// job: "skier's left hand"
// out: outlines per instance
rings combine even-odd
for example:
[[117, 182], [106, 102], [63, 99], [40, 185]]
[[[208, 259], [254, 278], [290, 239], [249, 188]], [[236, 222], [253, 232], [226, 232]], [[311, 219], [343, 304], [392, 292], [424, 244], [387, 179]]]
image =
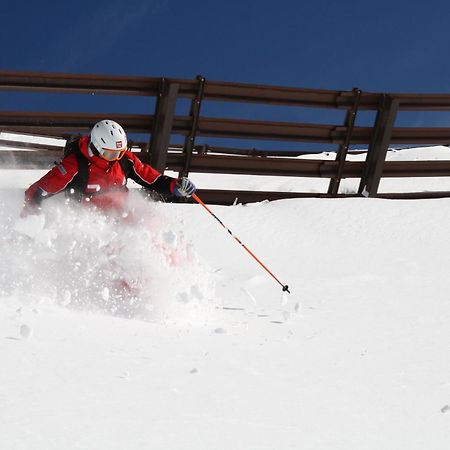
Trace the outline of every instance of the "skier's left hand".
[[181, 177], [183, 178], [178, 179], [174, 187], [173, 191], [176, 196], [181, 197], [190, 197], [196, 190], [196, 188], [194, 184], [186, 177]]
[[21, 218], [25, 218], [29, 216], [39, 215], [41, 211], [40, 207], [37, 205], [29, 202], [25, 202], [21, 212], [20, 211], [20, 216]]

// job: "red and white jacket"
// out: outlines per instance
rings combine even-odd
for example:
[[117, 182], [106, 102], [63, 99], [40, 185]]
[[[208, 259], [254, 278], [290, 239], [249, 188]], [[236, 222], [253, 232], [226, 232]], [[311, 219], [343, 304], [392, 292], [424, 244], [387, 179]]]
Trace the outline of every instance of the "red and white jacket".
[[[110, 162], [93, 154], [89, 149], [89, 136], [85, 136], [71, 144], [77, 145], [80, 152], [87, 160], [87, 182], [81, 193], [81, 200], [104, 209], [122, 209], [126, 200], [128, 190], [126, 186], [127, 181], [129, 177], [145, 188], [166, 195], [172, 195], [177, 179], [163, 175], [151, 166], [140, 161], [138, 157], [130, 151], [125, 152], [121, 161]], [[25, 193], [25, 206], [31, 208], [39, 206], [42, 200], [66, 190], [71, 189], [71, 184], [79, 172], [79, 161], [75, 151], [71, 153], [39, 180], [29, 187]]]

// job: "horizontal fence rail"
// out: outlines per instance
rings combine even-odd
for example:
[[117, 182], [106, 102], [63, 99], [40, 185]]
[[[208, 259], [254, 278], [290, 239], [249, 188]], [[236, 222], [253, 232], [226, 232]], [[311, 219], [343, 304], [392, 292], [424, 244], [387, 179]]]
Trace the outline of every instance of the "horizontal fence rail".
[[[398, 111], [450, 111], [450, 94], [367, 93], [357, 89], [345, 91], [268, 86], [207, 80], [200, 76], [193, 80], [166, 78], [111, 76], [0, 71], [0, 91], [11, 92], [145, 96], [155, 97], [156, 103], [154, 114], [124, 114], [10, 111], [0, 111], [0, 131], [33, 134], [63, 138], [88, 133], [94, 123], [107, 117], [120, 123], [129, 134], [144, 134], [149, 136], [148, 141], [135, 143], [135, 149], [143, 160], [152, 163], [159, 171], [172, 170], [188, 176], [188, 172], [330, 178], [330, 186], [327, 194], [239, 192], [240, 201], [255, 201], [263, 196], [270, 199], [309, 196], [339, 197], [340, 180], [346, 178], [360, 178], [358, 195], [398, 198], [448, 196], [444, 193], [377, 194], [381, 177], [436, 177], [450, 176], [450, 161], [428, 161], [386, 162], [386, 154], [391, 144], [436, 145], [450, 145], [450, 127], [395, 127]], [[213, 118], [202, 115], [201, 106], [204, 101], [248, 103], [294, 107], [344, 110], [348, 113], [343, 124], [325, 124], [251, 120], [236, 118]], [[308, 143], [338, 146], [335, 160], [304, 159], [294, 158], [308, 151], [263, 151], [206, 145], [197, 145], [195, 141], [198, 137], [209, 138]], [[0, 152], [0, 166], [45, 167], [63, 154], [61, 145], [11, 141], [0, 137], [0, 146], [12, 149]], [[368, 146], [366, 161], [346, 161], [350, 146], [356, 145]], [[206, 201], [228, 202], [237, 191], [213, 191], [205, 191]], [[356, 119], [359, 111], [374, 111], [376, 115], [373, 126], [358, 126]], [[184, 116], [176, 115], [176, 99], [189, 99], [191, 103], [190, 113]], [[173, 135], [184, 136], [185, 144], [176, 146], [169, 143]]]
[[[0, 71], [0, 89], [15, 91], [80, 93], [114, 95], [157, 96], [161, 78], [141, 77], [130, 77], [48, 73], [18, 72]], [[208, 81], [204, 90], [204, 98], [209, 100], [222, 101], [246, 102], [326, 108], [348, 109], [354, 103], [354, 95], [352, 91], [341, 91], [279, 87], [212, 81]], [[424, 111], [450, 111], [450, 94], [416, 94], [390, 93], [392, 97], [398, 99], [402, 105], [402, 110], [411, 111], [419, 110]], [[166, 78], [169, 82], [180, 85], [179, 96], [186, 98], [195, 98], [197, 85], [195, 80], [183, 80]], [[359, 110], [377, 110], [382, 94], [361, 92]]]
[[[240, 156], [209, 155], [193, 154], [190, 168], [192, 172], [218, 174], [251, 175], [278, 176], [315, 178], [331, 178], [337, 174], [338, 162], [329, 160], [278, 158], [265, 157], [257, 158], [248, 158]], [[16, 148], [30, 148], [45, 149], [45, 152], [32, 152], [34, 157], [30, 158], [30, 151], [13, 150], [13, 151], [0, 151], [0, 167], [6, 168], [21, 167], [32, 167], [38, 169], [46, 169], [56, 160], [60, 160], [62, 156], [62, 151], [61, 147], [1, 141], [0, 146], [6, 146]], [[450, 161], [385, 161], [383, 176], [387, 178], [433, 177], [450, 176]], [[343, 177], [348, 178], [361, 178], [365, 162], [359, 161], [347, 161], [344, 166]], [[178, 172], [183, 168], [185, 156], [181, 153], [169, 152], [167, 160], [167, 170]]]
[[[340, 144], [344, 142], [347, 135], [348, 129], [344, 126], [258, 121], [235, 119], [203, 118], [198, 121], [197, 136], [204, 136], [243, 139], [285, 141], [319, 143]], [[93, 123], [107, 117], [118, 122], [130, 133], [146, 133], [154, 125], [154, 116], [146, 115], [91, 113], [53, 113], [31, 112], [0, 112], [0, 130], [15, 132], [24, 132], [59, 136], [68, 132], [89, 132]], [[395, 144], [435, 144], [450, 145], [450, 128], [439, 128], [429, 127], [419, 128], [404, 127], [393, 128], [390, 143]], [[373, 136], [373, 129], [368, 127], [353, 127], [352, 144], [369, 144]], [[190, 117], [175, 116], [173, 120], [172, 134], [187, 135], [190, 131]]]

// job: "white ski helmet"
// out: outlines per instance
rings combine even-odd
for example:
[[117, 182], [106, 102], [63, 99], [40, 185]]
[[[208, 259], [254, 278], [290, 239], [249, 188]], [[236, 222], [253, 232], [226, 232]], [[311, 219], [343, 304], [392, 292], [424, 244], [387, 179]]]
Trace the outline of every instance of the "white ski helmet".
[[91, 151], [97, 152], [100, 156], [108, 161], [114, 161], [119, 160], [127, 149], [127, 139], [126, 134], [122, 127], [117, 122], [107, 119], [96, 123], [92, 129], [90, 136], [90, 147]]

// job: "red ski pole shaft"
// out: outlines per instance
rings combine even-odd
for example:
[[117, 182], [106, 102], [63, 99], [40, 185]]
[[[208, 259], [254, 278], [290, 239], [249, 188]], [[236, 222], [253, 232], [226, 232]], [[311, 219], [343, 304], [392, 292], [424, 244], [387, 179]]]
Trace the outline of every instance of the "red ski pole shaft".
[[281, 286], [283, 291], [290, 293], [289, 288], [288, 290], [288, 285], [285, 285], [269, 270], [266, 265], [262, 263], [258, 257], [236, 236], [233, 233], [211, 210], [195, 193], [191, 197], [199, 204], [211, 215], [219, 222], [221, 226], [227, 230], [228, 232], [261, 267]]

